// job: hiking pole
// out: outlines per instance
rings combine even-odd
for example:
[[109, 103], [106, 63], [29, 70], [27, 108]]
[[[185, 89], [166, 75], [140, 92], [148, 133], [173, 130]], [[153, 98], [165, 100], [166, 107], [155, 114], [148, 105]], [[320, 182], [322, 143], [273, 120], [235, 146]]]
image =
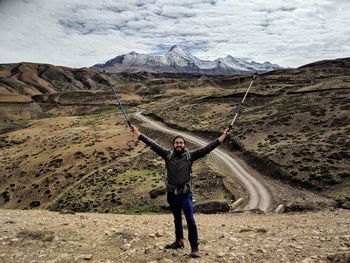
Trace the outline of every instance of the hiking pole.
[[252, 85], [256, 76], [254, 72], [253, 75], [253, 76], [249, 86], [242, 100], [238, 106], [235, 111], [235, 115], [231, 123], [228, 128], [229, 130], [229, 132], [232, 128], [235, 121], [237, 117], [240, 113], [241, 112], [241, 108], [243, 105], [245, 100]]
[[133, 129], [129, 120], [127, 113], [123, 107], [121, 102], [115, 90], [111, 84], [111, 83], [104, 69], [103, 72], [104, 73], [111, 88], [114, 95], [114, 96], [118, 102], [119, 106], [121, 109], [123, 113], [125, 119], [129, 127], [133, 130]]

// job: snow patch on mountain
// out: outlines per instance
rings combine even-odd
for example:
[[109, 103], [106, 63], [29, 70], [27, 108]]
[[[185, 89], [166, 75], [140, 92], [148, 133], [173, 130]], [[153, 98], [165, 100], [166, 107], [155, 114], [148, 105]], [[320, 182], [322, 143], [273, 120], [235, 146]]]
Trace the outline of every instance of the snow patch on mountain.
[[208, 60], [202, 60], [194, 56], [180, 45], [175, 45], [170, 48], [168, 52], [164, 54], [153, 53], [149, 54], [140, 54], [134, 51], [127, 54], [118, 56], [102, 64], [97, 64], [91, 67], [93, 68], [103, 70], [110, 72], [125, 72], [142, 71], [179, 73], [185, 73], [215, 75], [249, 74], [255, 72], [262, 73], [283, 68], [278, 65], [268, 62], [260, 63], [230, 56], [216, 59], [212, 61]]

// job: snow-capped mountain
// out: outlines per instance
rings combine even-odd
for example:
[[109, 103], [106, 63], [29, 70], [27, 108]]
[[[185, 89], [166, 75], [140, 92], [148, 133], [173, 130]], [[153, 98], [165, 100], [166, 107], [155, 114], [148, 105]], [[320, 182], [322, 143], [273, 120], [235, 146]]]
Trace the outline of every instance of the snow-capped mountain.
[[229, 56], [211, 61], [199, 59], [191, 54], [179, 45], [175, 45], [165, 54], [159, 54], [155, 53], [149, 54], [140, 54], [133, 51], [128, 54], [118, 56], [110, 60], [103, 64], [97, 64], [91, 67], [93, 68], [103, 70], [110, 72], [128, 72], [145, 71], [158, 72], [181, 73], [188, 73], [214, 75], [223, 75], [246, 74], [254, 72], [261, 73], [283, 68], [278, 65], [267, 62], [264, 63], [250, 62], [246, 60]]

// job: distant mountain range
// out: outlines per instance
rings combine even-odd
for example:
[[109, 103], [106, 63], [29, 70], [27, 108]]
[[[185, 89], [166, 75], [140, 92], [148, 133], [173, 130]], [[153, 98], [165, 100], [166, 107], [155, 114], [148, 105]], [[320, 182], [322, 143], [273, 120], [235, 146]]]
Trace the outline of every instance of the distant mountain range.
[[148, 54], [140, 54], [133, 51], [128, 54], [118, 56], [110, 60], [105, 63], [93, 65], [92, 68], [109, 72], [129, 72], [129, 73], [142, 71], [146, 71], [160, 73], [186, 73], [212, 75], [226, 75], [249, 74], [254, 72], [263, 73], [283, 68], [280, 66], [269, 62], [259, 63], [229, 56], [223, 58], [219, 58], [212, 61], [206, 60], [202, 60], [194, 56], [179, 45], [173, 45], [166, 54], [160, 54], [156, 53]]

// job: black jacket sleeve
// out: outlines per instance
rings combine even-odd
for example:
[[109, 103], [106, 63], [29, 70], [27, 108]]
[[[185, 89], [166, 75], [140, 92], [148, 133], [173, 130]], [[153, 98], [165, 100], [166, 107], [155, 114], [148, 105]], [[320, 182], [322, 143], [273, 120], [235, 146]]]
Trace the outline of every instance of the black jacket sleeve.
[[138, 139], [142, 141], [147, 145], [154, 151], [164, 159], [166, 159], [168, 155], [170, 152], [171, 151], [164, 148], [145, 135], [141, 133]]
[[218, 146], [220, 145], [220, 143], [217, 138], [216, 140], [213, 141], [205, 146], [201, 148], [196, 149], [192, 151], [190, 151], [191, 160], [192, 162], [204, 156], [209, 153], [213, 150]]

